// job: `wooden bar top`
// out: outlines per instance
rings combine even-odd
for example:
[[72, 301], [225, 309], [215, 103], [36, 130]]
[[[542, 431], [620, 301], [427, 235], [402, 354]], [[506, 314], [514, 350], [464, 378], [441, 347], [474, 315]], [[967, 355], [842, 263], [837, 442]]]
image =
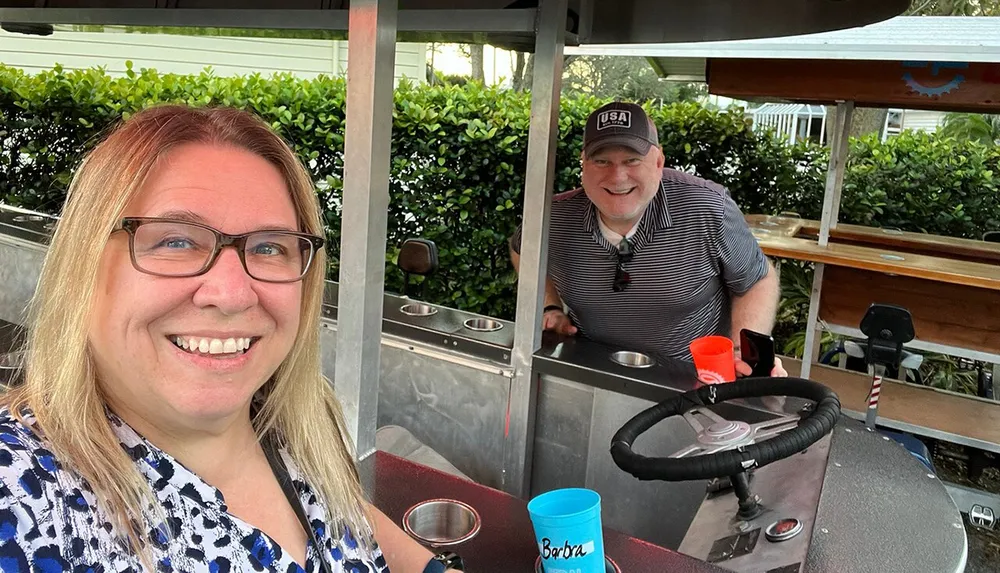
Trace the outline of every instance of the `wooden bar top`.
[[[878, 418], [931, 429], [993, 445], [992, 451], [1000, 451], [1000, 403], [974, 397], [967, 397], [926, 387], [885, 379], [882, 384]], [[843, 409], [862, 414], [867, 411], [867, 398], [871, 383], [870, 377], [862, 373], [813, 363], [810, 379], [825, 385], [838, 394]], [[790, 376], [798, 376], [801, 370], [801, 360], [782, 357], [782, 362]]]
[[816, 240], [765, 235], [755, 235], [764, 253], [768, 256], [802, 260], [925, 279], [941, 282], [972, 286], [1000, 291], [1000, 265], [981, 263], [896, 251], [890, 249], [831, 243], [822, 248]]
[[[909, 251], [932, 256], [955, 256], [970, 259], [975, 259], [979, 262], [1000, 262], [1000, 244], [978, 240], [943, 236], [930, 234], [839, 223], [831, 232], [831, 241], [844, 241], [876, 247], [883, 246], [902, 251]], [[774, 216], [753, 214], [744, 216], [756, 236], [769, 235], [815, 239], [820, 235], [821, 221], [784, 216]]]

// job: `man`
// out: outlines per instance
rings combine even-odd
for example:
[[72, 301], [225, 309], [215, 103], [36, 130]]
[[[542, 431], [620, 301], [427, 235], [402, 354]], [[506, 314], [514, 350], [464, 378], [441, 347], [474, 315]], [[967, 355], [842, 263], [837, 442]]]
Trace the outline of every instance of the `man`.
[[[750, 375], [751, 367], [739, 358], [739, 333], [742, 328], [767, 333], [772, 329], [781, 290], [776, 272], [755, 241], [737, 205], [723, 186], [665, 167], [656, 128], [639, 105], [617, 102], [604, 105], [587, 119], [582, 157], [582, 188], [555, 196], [552, 207], [543, 328], [567, 335], [577, 334], [622, 348], [690, 360], [689, 342], [701, 336], [716, 334], [732, 337], [737, 348], [736, 367], [738, 375]], [[518, 268], [521, 237], [520, 227], [511, 239], [511, 261]], [[787, 375], [778, 360], [772, 375]]]

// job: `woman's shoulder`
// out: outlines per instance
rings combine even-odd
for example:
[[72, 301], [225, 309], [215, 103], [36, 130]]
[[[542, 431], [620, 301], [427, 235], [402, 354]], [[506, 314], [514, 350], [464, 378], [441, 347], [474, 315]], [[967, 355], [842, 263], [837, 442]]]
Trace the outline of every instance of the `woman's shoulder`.
[[38, 435], [31, 427], [34, 419], [30, 412], [22, 412], [20, 419], [5, 406], [0, 409], [0, 504], [5, 507], [17, 502], [28, 502], [35, 509], [41, 509], [50, 499], [48, 490], [57, 484], [56, 474], [61, 471], [60, 465], [52, 452]]

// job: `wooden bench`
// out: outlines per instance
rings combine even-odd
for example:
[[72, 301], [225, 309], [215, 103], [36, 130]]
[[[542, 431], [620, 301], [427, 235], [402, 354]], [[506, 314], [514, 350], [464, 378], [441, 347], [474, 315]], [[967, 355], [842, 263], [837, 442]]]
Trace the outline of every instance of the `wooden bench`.
[[[892, 429], [1000, 453], [1000, 403], [975, 397], [961, 395], [932, 388], [887, 379], [883, 381], [879, 406], [878, 424]], [[809, 378], [830, 388], [839, 395], [844, 414], [863, 421], [867, 410], [867, 398], [871, 385], [871, 378], [863, 373], [822, 365], [814, 364]], [[799, 376], [801, 360], [782, 357], [782, 361], [790, 376]]]

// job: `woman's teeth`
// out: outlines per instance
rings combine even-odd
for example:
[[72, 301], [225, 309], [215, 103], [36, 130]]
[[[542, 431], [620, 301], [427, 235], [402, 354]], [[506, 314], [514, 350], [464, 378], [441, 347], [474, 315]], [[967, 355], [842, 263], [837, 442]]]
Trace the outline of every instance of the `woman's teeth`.
[[224, 339], [187, 337], [175, 336], [171, 340], [177, 346], [191, 353], [212, 354], [230, 354], [247, 351], [253, 342], [251, 338], [232, 338]]

